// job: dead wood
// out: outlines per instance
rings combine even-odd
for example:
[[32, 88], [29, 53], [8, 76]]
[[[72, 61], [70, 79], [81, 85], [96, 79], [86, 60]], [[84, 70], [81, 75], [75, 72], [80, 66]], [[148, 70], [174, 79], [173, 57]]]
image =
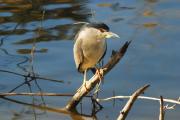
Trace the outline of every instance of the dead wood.
[[144, 92], [150, 85], [146, 85], [140, 88], [132, 94], [130, 98], [120, 113], [117, 119], [118, 120], [125, 120], [125, 118], [126, 118], [134, 103], [140, 94]]

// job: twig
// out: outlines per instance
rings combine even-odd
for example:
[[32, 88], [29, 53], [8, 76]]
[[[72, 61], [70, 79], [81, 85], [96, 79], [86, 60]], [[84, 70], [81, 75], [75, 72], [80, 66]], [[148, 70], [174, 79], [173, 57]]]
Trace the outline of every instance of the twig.
[[[32, 112], [33, 110], [34, 120], [38, 120], [35, 118], [37, 118], [36, 113], [36, 111], [33, 107]], [[29, 89], [29, 92], [33, 93], [32, 92], [31, 84], [29, 82], [27, 85]], [[35, 104], [35, 96], [32, 95], [32, 103]], [[26, 81], [26, 80], [25, 79], [25, 81]]]
[[0, 69], [0, 72], [3, 72], [13, 74], [19, 76], [26, 77], [35, 78], [33, 79], [45, 80], [55, 82], [65, 83], [64, 82], [63, 80], [59, 80], [48, 78], [38, 76], [34, 75], [35, 76], [29, 75], [31, 74], [26, 75], [14, 72], [6, 70], [4, 70]]
[[[115, 97], [111, 97], [103, 99], [97, 99], [98, 102], [106, 101], [114, 99], [128, 99], [132, 96], [113, 96]], [[152, 97], [142, 96], [138, 96], [138, 99], [144, 99], [158, 101], [159, 103], [160, 99], [158, 98]], [[171, 99], [163, 99], [164, 102], [166, 102], [178, 104], [180, 105], [180, 101]]]
[[[96, 74], [88, 81], [86, 81], [86, 86], [83, 85], [79, 88], [78, 93], [77, 91], [67, 104], [65, 108], [70, 111], [74, 110], [79, 103], [82, 99], [85, 96], [95, 87], [98, 82], [99, 84], [99, 78], [97, 74]], [[108, 63], [104, 66], [102, 67], [105, 68], [104, 71], [104, 75], [108, 73], [119, 61], [122, 58], [126, 51], [130, 43], [131, 42], [126, 42], [121, 49], [112, 56]]]
[[[42, 92], [38, 93], [26, 93], [24, 92], [20, 93], [16, 93], [12, 92], [10, 93], [0, 93], [0, 96], [64, 96], [69, 97], [73, 96], [73, 94], [63, 93], [40, 93]], [[84, 96], [87, 97], [93, 97], [91, 96]]]
[[165, 111], [164, 110], [164, 105], [163, 98], [164, 97], [160, 96], [160, 107], [159, 120], [164, 120], [164, 115]]
[[[177, 104], [176, 102], [174, 105], [169, 106], [168, 104], [164, 106], [164, 110], [170, 110], [175, 109], [175, 108]], [[180, 96], [177, 101], [180, 102]]]
[[64, 81], [63, 80], [59, 80], [48, 78], [37, 76], [35, 76], [35, 78], [41, 80], [45, 80], [55, 82], [64, 83]]
[[117, 119], [118, 120], [125, 120], [125, 119], [127, 116], [132, 107], [138, 96], [146, 90], [150, 85], [146, 85], [144, 86], [133, 93], [132, 95], [122, 110], [119, 115]]
[[176, 104], [169, 106], [168, 104], [164, 106], [164, 110], [171, 110], [176, 108], [174, 107], [178, 104]]
[[92, 110], [92, 115], [96, 115], [96, 113], [100, 111], [103, 107], [99, 102], [98, 103], [93, 95], [91, 98], [91, 99], [93, 107]]
[[14, 72], [6, 70], [4, 70], [0, 69], [0, 72], [3, 72], [13, 74], [19, 76], [26, 77], [26, 75]]

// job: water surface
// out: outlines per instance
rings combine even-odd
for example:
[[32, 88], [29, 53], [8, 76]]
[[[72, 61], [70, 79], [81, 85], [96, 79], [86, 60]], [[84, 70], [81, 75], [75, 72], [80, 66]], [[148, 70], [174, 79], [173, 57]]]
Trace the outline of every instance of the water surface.
[[[74, 1], [70, 0], [43, 1], [39, 0], [1, 0], [0, 3], [0, 88], [0, 92], [8, 92], [20, 84], [24, 82], [25, 78], [21, 76], [8, 73], [7, 70], [25, 75], [34, 73], [43, 77], [64, 81], [64, 83], [60, 83], [42, 80], [37, 80], [38, 85], [33, 81], [29, 86], [26, 84], [18, 88], [13, 92], [38, 92], [71, 93], [73, 94], [82, 82], [83, 76], [76, 71], [73, 59], [73, 40], [74, 36], [79, 29], [81, 25], [74, 25], [75, 22], [84, 21], [82, 22], [98, 21], [105, 22], [110, 28], [114, 32], [120, 35], [120, 40], [108, 40], [108, 51], [103, 62], [107, 62], [111, 55], [111, 51], [119, 49], [126, 41], [133, 40], [125, 56], [111, 72], [105, 76], [104, 84], [101, 85], [101, 90], [99, 94], [100, 99], [113, 96], [113, 90], [116, 95], [129, 95], [138, 88], [146, 84], [152, 85], [145, 93], [146, 96], [151, 96], [158, 97], [161, 95], [166, 98], [176, 99], [179, 97], [180, 69], [180, 56], [179, 51], [180, 41], [180, 37], [179, 33], [180, 29], [180, 13], [179, 0], [134, 0], [116, 0], [112, 1], [104, 0], [89, 0], [85, 1], [81, 0]], [[0, 119], [5, 120], [31, 120], [36, 118], [40, 120], [55, 120], [60, 119], [65, 120], [76, 119], [72, 116], [54, 112], [46, 112], [29, 107], [25, 105], [17, 104], [6, 100], [0, 99]], [[127, 120], [151, 120], [158, 119], [159, 109], [159, 102], [138, 100], [129, 114]], [[110, 101], [101, 103], [104, 107], [101, 111], [96, 114], [96, 118], [100, 120], [111, 120], [116, 119], [120, 111], [126, 102], [121, 100], [116, 100], [115, 105]], [[44, 97], [44, 101], [49, 106], [63, 108], [71, 97]], [[92, 107], [90, 99], [87, 98], [82, 101], [82, 106], [78, 106], [78, 111], [83, 114], [90, 115]], [[43, 104], [41, 97], [32, 97], [20, 96], [16, 97], [14, 96], [10, 98], [30, 103]], [[180, 107], [176, 105], [176, 109], [167, 111], [166, 115], [166, 119], [173, 120], [179, 120], [179, 116]], [[35, 45], [35, 52], [32, 63], [31, 51], [33, 45]], [[88, 117], [90, 120], [94, 117]], [[91, 72], [88, 77], [91, 77]]]

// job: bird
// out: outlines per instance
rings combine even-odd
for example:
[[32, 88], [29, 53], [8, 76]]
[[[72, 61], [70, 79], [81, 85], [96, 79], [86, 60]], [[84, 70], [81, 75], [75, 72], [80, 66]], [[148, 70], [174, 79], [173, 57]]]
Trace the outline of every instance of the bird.
[[83, 84], [86, 88], [86, 80], [87, 82], [86, 72], [90, 69], [96, 68], [97, 71], [99, 69], [95, 66], [102, 60], [106, 53], [107, 48], [107, 44], [106, 39], [111, 38], [119, 38], [119, 36], [118, 35], [114, 33], [109, 31], [110, 29], [105, 23], [101, 22], [91, 22], [93, 23], [88, 23], [82, 26], [75, 36], [74, 40], [75, 40], [73, 51], [74, 55], [74, 59], [76, 67], [78, 71], [79, 72], [84, 74]]

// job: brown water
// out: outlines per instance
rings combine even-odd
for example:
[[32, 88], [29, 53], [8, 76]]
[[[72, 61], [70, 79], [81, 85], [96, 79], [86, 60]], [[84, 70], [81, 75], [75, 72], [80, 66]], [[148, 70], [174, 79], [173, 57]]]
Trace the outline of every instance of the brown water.
[[[100, 1], [96, 0], [88, 1], [79, 0], [75, 1], [71, 0], [55, 0], [51, 1], [41, 0], [0, 0], [0, 92], [39, 92], [68, 93], [73, 94], [82, 82], [82, 75], [77, 72], [74, 65], [72, 49], [73, 47], [73, 38], [75, 34], [79, 29], [80, 25], [72, 24], [79, 21], [87, 22], [92, 21], [98, 21], [105, 22], [110, 28], [114, 32], [120, 35], [120, 40], [108, 40], [108, 50], [104, 62], [108, 60], [113, 49], [117, 50], [121, 46], [128, 40], [133, 40], [126, 54], [122, 60], [105, 78], [104, 84], [101, 85], [101, 90], [99, 94], [99, 98], [104, 98], [115, 95], [129, 95], [138, 88], [146, 84], [152, 85], [145, 93], [146, 96], [158, 97], [161, 95], [166, 98], [176, 99], [180, 96], [179, 92], [180, 76], [180, 56], [179, 51], [180, 41], [180, 1], [178, 0], [120, 0], [115, 0], [111, 1], [105, 0]], [[79, 120], [80, 116], [65, 114], [58, 112], [40, 110], [29, 106], [2, 99], [0, 99], [0, 120], [31, 120], [35, 119], [40, 120], [67, 120], [74, 119]], [[116, 119], [120, 111], [126, 102], [125, 100], [116, 100], [115, 103], [111, 101], [100, 103], [105, 107], [94, 116], [91, 117], [92, 107], [90, 98], [84, 98], [81, 105], [78, 106], [78, 112], [84, 114], [80, 119], [86, 119], [112, 120]], [[158, 119], [159, 109], [159, 102], [138, 100], [129, 114], [127, 120], [153, 120]], [[47, 105], [56, 108], [64, 107], [70, 98], [70, 97], [39, 97], [13, 96], [9, 98], [28, 103], [41, 104], [45, 103]], [[29, 85], [25, 84], [17, 89], [12, 90], [26, 80], [30, 80], [30, 78], [24, 77], [7, 72], [9, 71], [25, 75], [34, 73], [44, 78], [49, 78], [61, 81], [62, 79], [64, 83], [38, 79], [33, 81]], [[168, 110], [164, 117], [169, 120], [180, 120], [180, 107], [176, 106], [175, 110]], [[34, 43], [35, 51], [33, 61], [31, 59], [31, 50]], [[88, 77], [91, 77], [91, 72]]]

